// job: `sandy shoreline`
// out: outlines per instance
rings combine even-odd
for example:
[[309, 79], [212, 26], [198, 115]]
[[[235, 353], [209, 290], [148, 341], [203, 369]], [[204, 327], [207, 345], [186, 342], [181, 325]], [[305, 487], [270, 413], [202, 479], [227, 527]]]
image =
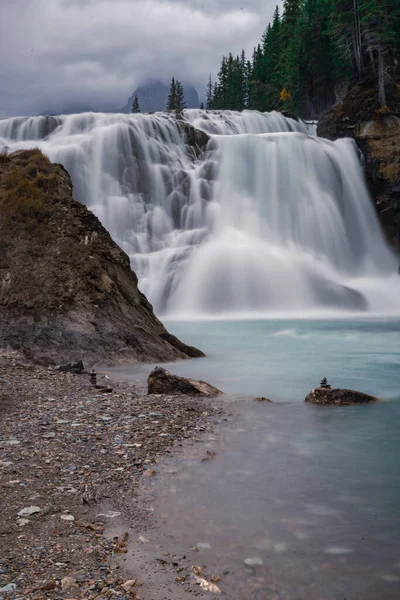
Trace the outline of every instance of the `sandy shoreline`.
[[[211, 429], [222, 409], [208, 400], [166, 396], [147, 396], [143, 382], [139, 385], [121, 381], [106, 382], [113, 388], [112, 393], [102, 393], [91, 385], [88, 375], [73, 375], [27, 364], [16, 357], [0, 357], [0, 599], [16, 599], [67, 598], [111, 599], [146, 598], [141, 591], [140, 573], [125, 572], [119, 559], [127, 549], [123, 540], [118, 541], [109, 536], [110, 531], [133, 526], [144, 530], [150, 517], [140, 506], [139, 482], [153, 476], [158, 460], [169, 453], [184, 440], [198, 439], [203, 432]], [[137, 578], [136, 586], [129, 582]], [[98, 376], [98, 383], [105, 381]]]

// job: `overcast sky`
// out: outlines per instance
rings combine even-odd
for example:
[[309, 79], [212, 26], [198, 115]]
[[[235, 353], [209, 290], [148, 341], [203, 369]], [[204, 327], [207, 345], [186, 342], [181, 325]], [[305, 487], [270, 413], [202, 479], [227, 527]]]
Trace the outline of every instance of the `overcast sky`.
[[161, 79], [167, 82], [173, 76], [195, 86], [202, 95], [210, 71], [215, 75], [218, 70], [221, 56], [230, 52], [239, 53], [243, 46], [250, 54], [272, 16], [277, 0], [0, 0], [0, 116], [36, 114], [47, 110], [58, 111], [72, 107], [91, 106], [96, 109], [113, 110], [124, 105], [136, 86], [150, 79]]

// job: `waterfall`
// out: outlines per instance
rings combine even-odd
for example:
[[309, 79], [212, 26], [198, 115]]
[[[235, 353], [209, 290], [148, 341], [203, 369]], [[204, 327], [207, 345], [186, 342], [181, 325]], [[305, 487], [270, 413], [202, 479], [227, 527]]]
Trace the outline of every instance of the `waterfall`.
[[276, 113], [186, 110], [181, 121], [161, 112], [153, 115], [85, 114], [51, 117], [12, 118], [0, 121], [0, 144], [12, 151], [22, 148], [40, 147], [53, 162], [62, 163], [72, 176], [75, 198], [84, 203], [96, 214], [113, 237], [128, 254], [142, 289], [158, 313], [183, 317], [239, 315], [316, 314], [321, 310], [366, 310], [389, 313], [397, 310], [400, 287], [396, 258], [385, 244], [365, 183], [354, 143], [347, 139], [334, 142], [317, 138], [306, 124]]

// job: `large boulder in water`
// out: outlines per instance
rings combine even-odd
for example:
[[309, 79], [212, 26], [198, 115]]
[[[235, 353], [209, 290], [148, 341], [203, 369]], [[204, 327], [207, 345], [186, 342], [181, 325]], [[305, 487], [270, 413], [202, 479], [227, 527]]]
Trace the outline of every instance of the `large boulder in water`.
[[0, 155], [0, 349], [17, 350], [30, 359], [50, 364], [83, 359], [87, 363], [101, 362], [107, 364], [142, 361], [168, 361], [191, 356], [203, 356], [202, 352], [186, 345], [169, 333], [155, 315], [151, 305], [138, 288], [137, 277], [130, 267], [129, 257], [119, 248], [94, 214], [72, 198], [72, 183], [66, 170], [60, 165], [54, 165], [38, 150], [23, 150], [10, 155]]
[[359, 404], [363, 404], [378, 401], [378, 398], [357, 391], [345, 389], [336, 389], [320, 388], [322, 387], [314, 389], [309, 393], [305, 399], [305, 402], [320, 405], [331, 405], [338, 406]]
[[223, 392], [211, 385], [203, 381], [199, 381], [181, 377], [173, 374], [165, 369], [157, 366], [150, 374], [148, 378], [148, 394], [165, 394], [176, 395], [199, 396], [213, 397], [222, 394]]

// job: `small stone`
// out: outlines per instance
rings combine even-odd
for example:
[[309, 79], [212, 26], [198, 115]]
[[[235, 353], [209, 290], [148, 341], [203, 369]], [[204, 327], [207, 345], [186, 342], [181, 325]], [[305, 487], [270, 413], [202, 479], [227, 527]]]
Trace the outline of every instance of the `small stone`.
[[195, 576], [193, 576], [193, 582], [197, 584], [204, 590], [213, 594], [219, 594], [222, 592], [221, 591], [218, 586], [202, 578]]
[[0, 588], [0, 593], [10, 593], [14, 591], [17, 587], [17, 585], [13, 583], [12, 583]]
[[66, 515], [61, 515], [61, 519], [65, 521], [72, 522], [75, 520], [74, 516], [69, 514], [64, 514]]
[[246, 565], [251, 567], [255, 566], [259, 566], [263, 565], [263, 562], [261, 558], [257, 557], [249, 557], [244, 560], [244, 562]]
[[137, 581], [137, 579], [133, 580], [129, 580], [127, 581], [121, 586], [124, 590], [128, 592], [132, 590], [136, 585]]
[[257, 397], [256, 400], [258, 402], [265, 402], [270, 403], [272, 402], [269, 398], [265, 397]]
[[43, 591], [51, 591], [55, 589], [57, 585], [57, 584], [56, 580], [52, 579], [48, 580], [45, 580], [40, 589]]
[[139, 538], [138, 538], [140, 542], [145, 543], [151, 542], [150, 541], [150, 540], [143, 536], [139, 536]]
[[77, 587], [76, 581], [74, 578], [67, 576], [62, 579], [61, 582], [62, 591], [65, 591], [70, 590]]
[[97, 517], [112, 518], [116, 518], [122, 515], [121, 514], [121, 513], [117, 511], [111, 511], [111, 510], [104, 513], [100, 513], [96, 515]]
[[211, 549], [211, 545], [209, 543], [203, 542], [198, 542], [195, 547], [198, 549], [196, 550], [206, 550]]
[[30, 521], [29, 519], [25, 519], [21, 518], [22, 519], [17, 519], [17, 525], [21, 527], [22, 527], [30, 523]]
[[348, 554], [353, 552], [354, 551], [348, 548], [335, 546], [331, 546], [331, 547], [326, 548], [325, 552], [326, 554], [337, 555], [341, 555]]
[[27, 507], [18, 512], [18, 516], [23, 517], [30, 516], [34, 514], [39, 513], [41, 510], [41, 508], [36, 506], [29, 506], [31, 507]]

